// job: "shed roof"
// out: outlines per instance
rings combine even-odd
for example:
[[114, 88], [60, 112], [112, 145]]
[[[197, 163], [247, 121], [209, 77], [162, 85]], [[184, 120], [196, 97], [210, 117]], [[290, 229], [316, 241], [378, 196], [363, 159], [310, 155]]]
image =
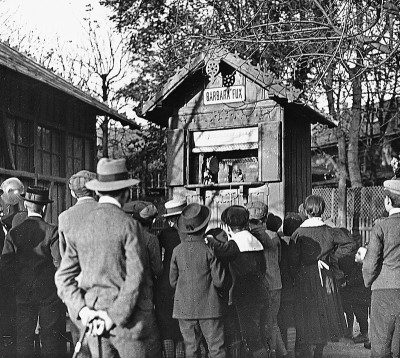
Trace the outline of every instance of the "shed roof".
[[186, 79], [204, 67], [210, 59], [216, 56], [228, 65], [260, 86], [268, 90], [269, 97], [275, 100], [281, 104], [288, 103], [292, 107], [300, 106], [306, 109], [311, 123], [319, 123], [334, 127], [334, 123], [317, 111], [306, 105], [298, 99], [302, 91], [294, 87], [286, 85], [280, 80], [270, 71], [264, 72], [257, 67], [242, 59], [237, 55], [223, 49], [219, 49], [211, 53], [202, 53], [195, 58], [188, 61], [182, 68], [178, 68], [173, 76], [169, 78], [160, 90], [156, 93], [144, 104], [141, 112], [142, 116], [152, 121], [166, 125], [159, 119], [162, 114], [162, 102], [168, 98]]
[[97, 100], [54, 73], [38, 64], [27, 56], [11, 48], [5, 44], [0, 42], [0, 65], [8, 68], [21, 74], [46, 84], [71, 96], [87, 104], [96, 109], [99, 115], [107, 115], [125, 125], [137, 127], [136, 123], [117, 111], [109, 107], [104, 103]]

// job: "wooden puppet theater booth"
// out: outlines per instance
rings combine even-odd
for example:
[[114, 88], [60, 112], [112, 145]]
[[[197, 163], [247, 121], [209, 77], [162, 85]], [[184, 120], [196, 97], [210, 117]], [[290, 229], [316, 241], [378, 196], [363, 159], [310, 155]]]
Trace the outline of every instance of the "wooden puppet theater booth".
[[212, 208], [211, 226], [217, 226], [222, 210], [233, 204], [243, 205], [252, 201], [262, 201], [268, 205], [270, 212], [283, 218], [287, 211], [297, 211], [298, 206], [311, 192], [311, 123], [321, 123], [330, 126], [335, 125], [317, 112], [298, 101], [300, 90], [284, 84], [271, 73], [263, 72], [230, 52], [218, 51], [212, 54], [202, 54], [171, 77], [160, 91], [144, 104], [142, 114], [146, 119], [168, 128], [167, 181], [170, 197], [186, 197], [188, 201], [204, 203]]

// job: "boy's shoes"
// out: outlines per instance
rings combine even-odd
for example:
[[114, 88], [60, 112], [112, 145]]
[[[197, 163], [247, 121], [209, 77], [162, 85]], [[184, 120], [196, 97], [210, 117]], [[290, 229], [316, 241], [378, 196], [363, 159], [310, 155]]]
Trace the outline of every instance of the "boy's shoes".
[[371, 343], [369, 340], [366, 342], [364, 342], [364, 348], [369, 349], [371, 349]]
[[360, 343], [364, 343], [368, 341], [369, 339], [368, 340], [368, 335], [364, 334], [361, 334], [360, 332], [360, 334], [353, 338], [353, 342], [356, 344]]

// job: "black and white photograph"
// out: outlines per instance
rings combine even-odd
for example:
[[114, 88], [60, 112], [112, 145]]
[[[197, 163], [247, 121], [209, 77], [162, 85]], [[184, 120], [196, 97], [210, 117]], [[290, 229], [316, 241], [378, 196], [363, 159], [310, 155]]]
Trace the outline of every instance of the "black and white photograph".
[[400, 358], [400, 94], [400, 0], [0, 0], [0, 358]]

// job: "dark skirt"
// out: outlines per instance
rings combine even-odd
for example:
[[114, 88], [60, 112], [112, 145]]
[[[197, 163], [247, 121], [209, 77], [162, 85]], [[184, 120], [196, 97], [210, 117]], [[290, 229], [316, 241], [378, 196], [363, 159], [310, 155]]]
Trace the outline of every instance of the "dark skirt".
[[323, 269], [322, 274], [323, 287], [321, 281], [317, 264], [308, 266], [301, 266], [295, 280], [295, 292], [296, 296], [295, 303], [295, 310], [296, 332], [298, 343], [305, 344], [325, 344], [330, 340], [337, 338], [342, 337], [345, 331], [346, 324], [340, 296], [333, 275], [330, 271]]

